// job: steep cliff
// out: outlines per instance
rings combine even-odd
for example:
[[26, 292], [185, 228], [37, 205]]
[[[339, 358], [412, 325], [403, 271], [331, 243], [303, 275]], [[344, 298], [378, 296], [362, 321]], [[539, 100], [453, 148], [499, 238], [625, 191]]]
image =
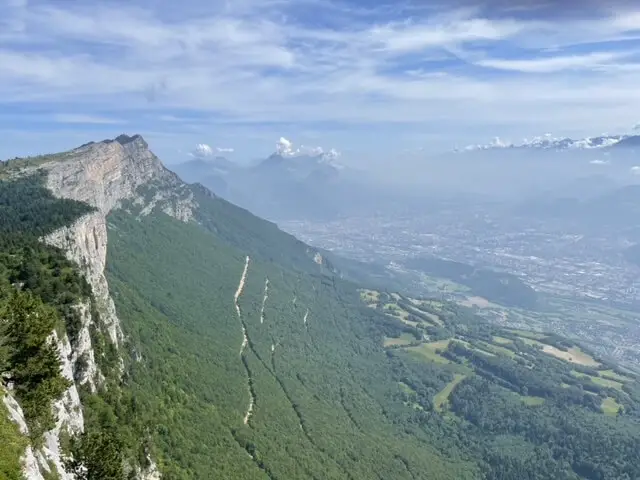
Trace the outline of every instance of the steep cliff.
[[[94, 207], [93, 211], [80, 217], [71, 224], [46, 235], [42, 240], [48, 244], [63, 250], [68, 258], [78, 266], [91, 288], [91, 297], [74, 305], [79, 323], [77, 334], [71, 340], [66, 333], [53, 333], [51, 337], [58, 347], [63, 376], [72, 384], [53, 405], [56, 421], [55, 427], [44, 434], [42, 447], [35, 449], [29, 446], [23, 458], [24, 472], [27, 479], [40, 479], [54, 468], [61, 480], [74, 479], [75, 475], [65, 472], [61, 452], [61, 438], [76, 435], [84, 431], [83, 407], [80, 400], [79, 387], [84, 386], [95, 393], [106, 379], [99, 365], [104, 352], [97, 353], [95, 332], [102, 332], [116, 350], [123, 343], [123, 334], [105, 275], [107, 248], [107, 214], [125, 201], [130, 200], [141, 208], [139, 215], [145, 215], [157, 208], [182, 221], [188, 221], [193, 215], [194, 202], [188, 191], [181, 195], [181, 181], [172, 173], [165, 169], [140, 136], [123, 135], [113, 140], [87, 144], [66, 153], [37, 158], [14, 170], [12, 175], [23, 176], [33, 173], [37, 170], [46, 172], [46, 185], [55, 197], [76, 200]], [[29, 434], [20, 406], [9, 392], [4, 398], [13, 419], [17, 421], [23, 434]], [[146, 468], [134, 467], [138, 478], [155, 479], [161, 477], [152, 459], [148, 457]], [[154, 185], [153, 194], [148, 196], [141, 187], [146, 184]], [[122, 357], [118, 353], [119, 375], [125, 369]]]
[[[111, 342], [117, 347], [123, 341], [123, 334], [105, 275], [107, 248], [107, 214], [127, 199], [143, 206], [142, 215], [150, 213], [157, 205], [166, 213], [184, 221], [191, 219], [193, 206], [188, 198], [179, 198], [173, 189], [158, 189], [152, 198], [141, 196], [139, 190], [142, 185], [151, 183], [178, 188], [180, 183], [175, 175], [164, 168], [156, 156], [149, 150], [146, 142], [138, 135], [131, 137], [123, 135], [115, 139], [86, 145], [69, 152], [64, 159], [45, 164], [44, 168], [47, 172], [47, 187], [58, 197], [81, 201], [95, 207], [95, 211], [78, 219], [73, 225], [59, 229], [46, 237], [45, 242], [65, 250], [68, 258], [80, 266], [91, 287], [98, 319], [92, 317], [90, 304], [81, 304], [77, 306], [81, 314], [81, 328], [76, 343], [71, 347], [67, 338], [62, 338], [59, 344], [65, 374], [81, 385], [87, 383], [93, 392], [103, 378], [96, 361], [90, 331], [97, 321], [101, 322], [98, 328], [105, 329]], [[82, 410], [74, 383], [57, 404], [58, 424], [56, 430], [48, 433], [45, 456], [61, 468], [58, 445], [60, 429], [67, 429], [71, 434], [82, 430]], [[139, 477], [150, 479], [160, 478], [154, 462], [148, 457], [148, 468], [143, 471], [138, 469]], [[125, 368], [120, 357], [120, 373]], [[77, 367], [81, 358], [82, 368]]]
[[[107, 388], [119, 388], [120, 379], [127, 376], [126, 361], [132, 351], [135, 363], [142, 359], [135, 345], [127, 344], [105, 272], [108, 247], [109, 215], [114, 212], [142, 221], [144, 217], [163, 213], [181, 222], [200, 226], [247, 252], [262, 256], [275, 252], [274, 245], [280, 245], [278, 260], [295, 268], [315, 270], [319, 265], [321, 272], [331, 272], [332, 268], [319, 253], [280, 231], [275, 225], [265, 222], [217, 197], [201, 186], [184, 184], [173, 172], [166, 169], [141, 137], [121, 135], [115, 139], [89, 143], [68, 152], [12, 162], [4, 171], [17, 178], [41, 172], [47, 188], [55, 198], [73, 200], [90, 206], [91, 210], [41, 237], [43, 242], [61, 250], [81, 273], [90, 287], [90, 295], [78, 299], [72, 307], [77, 323], [72, 333], [61, 330], [50, 335], [58, 349], [62, 375], [71, 385], [52, 405], [56, 420], [54, 428], [44, 433], [41, 447], [27, 449], [23, 458], [24, 471], [27, 479], [38, 479], [55, 469], [62, 480], [72, 480], [74, 475], [64, 471], [63, 459], [68, 438], [77, 436], [87, 430], [86, 408], [82, 403], [82, 390], [101, 397]], [[160, 479], [159, 470], [149, 451], [144, 450], [144, 466], [129, 465], [140, 479]], [[14, 395], [10, 391], [6, 397], [13, 407], [12, 419], [22, 418], [21, 432], [28, 434], [28, 428]]]

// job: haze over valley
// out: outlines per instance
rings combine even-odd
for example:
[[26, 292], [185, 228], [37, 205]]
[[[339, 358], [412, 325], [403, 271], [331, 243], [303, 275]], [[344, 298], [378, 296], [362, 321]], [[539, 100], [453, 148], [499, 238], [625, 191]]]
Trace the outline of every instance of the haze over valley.
[[460, 0], [452, 3], [288, 0], [220, 2], [7, 0], [0, 5], [0, 268], [0, 480], [630, 480], [640, 478], [640, 219], [640, 95], [640, 9], [632, 2], [547, 3]]

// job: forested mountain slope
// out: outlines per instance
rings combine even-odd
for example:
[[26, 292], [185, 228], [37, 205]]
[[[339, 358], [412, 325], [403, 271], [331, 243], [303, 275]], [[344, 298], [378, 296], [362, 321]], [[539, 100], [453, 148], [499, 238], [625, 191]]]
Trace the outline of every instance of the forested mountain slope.
[[[267, 223], [194, 186], [195, 222], [185, 224], [158, 211], [139, 218], [139, 207], [127, 205], [108, 216], [109, 235], [108, 276], [124, 331], [130, 336], [130, 347], [140, 361], [131, 363], [129, 381], [139, 408], [126, 414], [142, 416], [154, 427], [157, 452], [170, 478], [209, 478], [216, 475], [232, 478], [415, 478], [473, 478], [474, 466], [442, 453], [426, 439], [408, 434], [402, 426], [414, 413], [397, 400], [397, 386], [374, 323], [378, 314], [362, 306], [356, 289], [329, 274], [321, 259], [305, 245]], [[392, 417], [388, 409], [399, 408]]]
[[[562, 338], [500, 329], [453, 305], [360, 288], [347, 280], [319, 253], [271, 224], [229, 203], [199, 185], [186, 185], [161, 165], [140, 137], [121, 137], [51, 157], [11, 161], [0, 169], [1, 186], [8, 195], [0, 196], [0, 215], [9, 215], [20, 227], [3, 246], [3, 307], [15, 320], [20, 312], [46, 309], [55, 321], [39, 325], [39, 343], [58, 387], [37, 395], [39, 410], [30, 410], [29, 396], [42, 382], [38, 379], [18, 385], [20, 340], [15, 327], [1, 332], [0, 368], [13, 380], [8, 398], [18, 398], [30, 424], [29, 439], [38, 456], [38, 426], [48, 430], [47, 408], [65, 388], [79, 388], [83, 421], [78, 429], [63, 428], [51, 441], [62, 450], [67, 479], [83, 462], [91, 478], [242, 479], [590, 479], [639, 478], [640, 396], [636, 375], [594, 358]], [[0, 421], [0, 431], [12, 439], [12, 448], [0, 453], [0, 478], [20, 478], [15, 455], [27, 443], [11, 422]], [[70, 352], [58, 348], [58, 363], [43, 339], [53, 327], [69, 338]], [[15, 251], [23, 245], [17, 235], [27, 235], [38, 263]], [[43, 203], [53, 215], [26, 216], [23, 209], [41, 211]], [[69, 356], [71, 377], [56, 375]], [[73, 313], [80, 301], [91, 312], [79, 318]], [[11, 299], [34, 295], [36, 304]], [[88, 330], [90, 341], [76, 341]], [[44, 235], [53, 246], [36, 241]]]

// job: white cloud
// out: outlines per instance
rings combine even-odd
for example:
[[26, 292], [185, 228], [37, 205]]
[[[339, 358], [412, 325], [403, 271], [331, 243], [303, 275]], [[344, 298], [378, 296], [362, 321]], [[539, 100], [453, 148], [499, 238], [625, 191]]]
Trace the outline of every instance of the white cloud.
[[86, 114], [64, 113], [61, 113], [52, 115], [52, 120], [58, 123], [81, 124], [102, 124], [106, 125], [113, 124], [120, 124], [127, 123], [122, 120], [113, 118], [96, 115]]
[[337, 159], [340, 155], [340, 152], [332, 148], [326, 151], [320, 146], [312, 147], [301, 145], [296, 148], [291, 141], [281, 136], [276, 145], [276, 154], [289, 158], [303, 156], [317, 157], [321, 156], [328, 161]]
[[593, 160], [592, 160], [588, 163], [595, 165], [608, 165], [610, 162], [607, 160], [595, 159]]
[[524, 59], [492, 59], [482, 60], [476, 63], [481, 66], [504, 70], [510, 70], [528, 73], [543, 73], [556, 72], [566, 70], [583, 70], [598, 67], [604, 67], [611, 64], [625, 56], [625, 54], [618, 52], [601, 52], [581, 55], [561, 56], [557, 56], [544, 58]]
[[216, 147], [217, 152], [222, 153], [232, 153], [234, 152], [234, 148], [226, 147]]
[[635, 175], [640, 175], [640, 166], [633, 166], [632, 168], [631, 166], [630, 172]]
[[290, 156], [293, 151], [293, 146], [291, 142], [284, 137], [280, 137], [280, 138], [276, 144], [276, 154], [283, 156]]
[[191, 153], [191, 156], [198, 158], [205, 158], [209, 157], [213, 155], [213, 150], [209, 145], [205, 144], [198, 144], [195, 148]]
[[166, 114], [158, 116], [159, 120], [165, 122], [185, 122], [186, 120], [181, 118], [174, 115], [169, 115]]
[[[419, 10], [413, 18], [391, 4], [365, 9], [338, 1], [333, 2], [277, 0], [261, 3], [254, 0], [206, 4], [198, 0], [184, 0], [178, 8], [170, 2], [146, 2], [154, 11], [114, 1], [85, 7], [81, 2], [41, 1], [11, 9], [0, 6], [0, 18], [19, 21], [24, 28], [5, 34], [0, 30], [0, 99], [11, 99], [14, 106], [80, 109], [87, 112], [109, 111], [138, 125], [141, 119], [165, 122], [148, 128], [170, 131], [224, 124], [227, 132], [244, 123], [273, 125], [270, 136], [284, 123], [295, 136], [310, 123], [339, 124], [342, 129], [360, 128], [360, 138], [392, 148], [401, 137], [370, 134], [366, 127], [379, 124], [449, 137], [457, 134], [462, 145], [470, 133], [498, 131], [513, 138], [528, 136], [543, 125], [560, 135], [587, 135], [595, 131], [625, 129], [637, 121], [636, 113], [640, 107], [640, 66], [633, 61], [640, 49], [632, 40], [639, 37], [640, 8], [573, 21], [491, 18], [475, 9], [460, 9], [432, 15]], [[610, 41], [625, 39], [625, 57]], [[327, 18], [312, 24], [296, 14], [304, 8], [306, 18]], [[319, 147], [290, 147], [295, 151], [317, 152]], [[478, 76], [479, 67], [498, 69]], [[580, 54], [564, 47], [580, 45]]]
[[379, 44], [382, 49], [387, 51], [401, 53], [416, 51], [420, 52], [429, 47], [451, 46], [481, 40], [500, 40], [516, 34], [524, 28], [523, 24], [513, 21], [492, 21], [481, 18], [473, 18], [447, 22], [440, 24], [429, 23], [417, 24], [406, 22], [373, 28], [369, 34], [375, 45]]

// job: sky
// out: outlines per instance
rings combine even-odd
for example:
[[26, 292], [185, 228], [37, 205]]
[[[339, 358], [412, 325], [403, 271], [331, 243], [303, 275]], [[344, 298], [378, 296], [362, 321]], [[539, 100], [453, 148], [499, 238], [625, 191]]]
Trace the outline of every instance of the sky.
[[296, 145], [340, 150], [343, 161], [365, 166], [368, 161], [386, 162], [486, 142], [497, 136], [513, 141], [544, 134], [578, 137], [608, 133], [629, 133], [640, 121], [640, 2], [495, 0], [482, 3], [465, 0], [436, 2], [417, 1], [323, 0], [0, 0], [0, 159], [56, 151], [126, 133], [143, 135], [157, 154], [167, 163], [183, 161], [206, 148], [242, 162], [264, 157], [274, 152], [282, 137]]

